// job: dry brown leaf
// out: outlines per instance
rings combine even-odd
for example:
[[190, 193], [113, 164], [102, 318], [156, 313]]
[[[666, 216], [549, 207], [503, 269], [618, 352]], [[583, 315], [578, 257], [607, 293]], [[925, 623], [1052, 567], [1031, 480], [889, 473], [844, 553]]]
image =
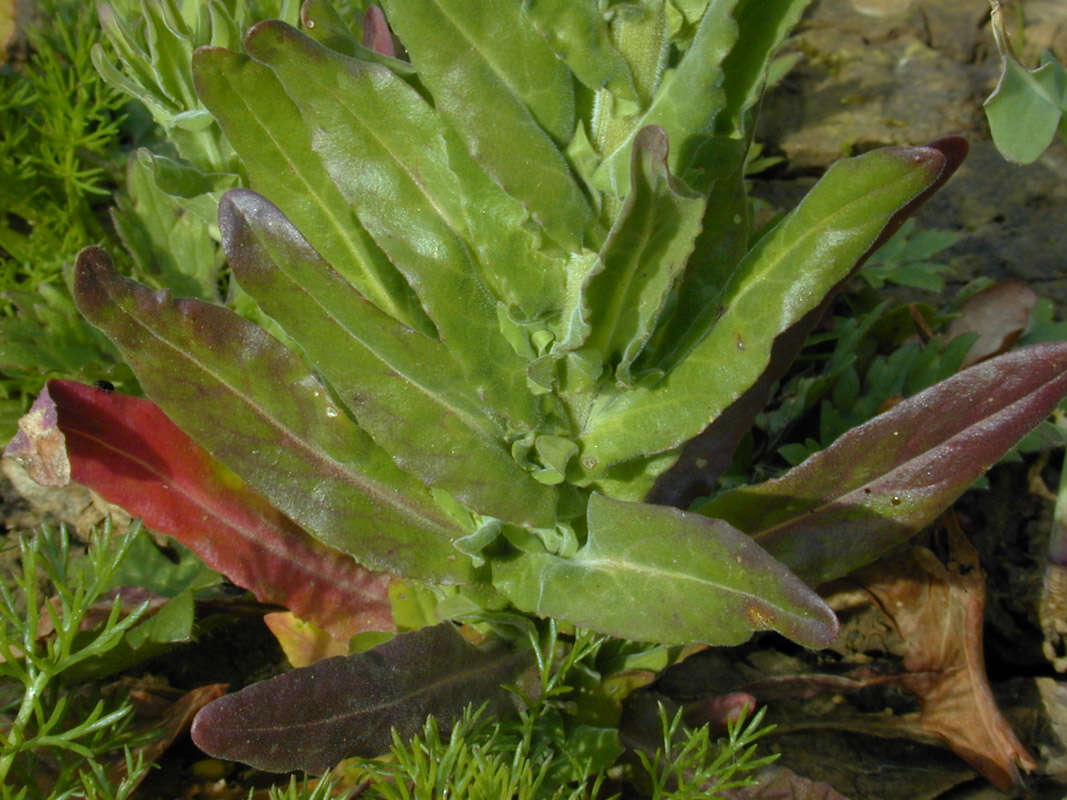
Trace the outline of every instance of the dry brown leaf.
[[962, 307], [960, 315], [951, 323], [946, 336], [951, 339], [966, 333], [977, 333], [978, 337], [969, 350], [962, 366], [966, 367], [1007, 350], [1012, 346], [1026, 328], [1037, 299], [1036, 293], [1024, 281], [1012, 279], [1000, 281], [972, 296]]
[[957, 525], [950, 523], [948, 527], [949, 564], [945, 566], [930, 550], [918, 547], [894, 560], [884, 561], [858, 575], [903, 639], [905, 648], [903, 662], [907, 673], [899, 677], [900, 684], [920, 698], [920, 729], [940, 739], [997, 787], [1006, 791], [1021, 784], [1019, 770], [1032, 771], [1037, 765], [1000, 713], [990, 688], [984, 665], [982, 631], [985, 596], [985, 576], [979, 566], [976, 552]]
[[[158, 760], [179, 735], [188, 731], [194, 716], [203, 706], [226, 693], [227, 684], [209, 684], [189, 691], [172, 701], [167, 698], [171, 690], [152, 685], [150, 679], [131, 688], [130, 697], [135, 709], [135, 723], [139, 729], [154, 731], [154, 737], [151, 741], [132, 749], [132, 756], [141, 757], [145, 763], [151, 763]], [[114, 763], [109, 771], [109, 778], [112, 784], [117, 786], [126, 773], [126, 758], [121, 758]]]

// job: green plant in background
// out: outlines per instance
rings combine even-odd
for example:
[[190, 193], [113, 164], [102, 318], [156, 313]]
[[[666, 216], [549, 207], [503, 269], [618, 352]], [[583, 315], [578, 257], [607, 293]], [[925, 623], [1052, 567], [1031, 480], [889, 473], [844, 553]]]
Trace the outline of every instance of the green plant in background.
[[1049, 146], [1058, 132], [1062, 140], [1067, 144], [1067, 71], [1049, 50], [1042, 53], [1038, 67], [1028, 70], [1018, 61], [1004, 27], [1003, 14], [999, 0], [992, 0], [991, 25], [1003, 66], [996, 88], [984, 104], [994, 143], [1005, 158], [1023, 164], [1033, 163]]
[[[137, 526], [121, 536], [111, 536], [109, 527], [95, 532], [86, 557], [73, 560], [66, 529], [55, 530], [44, 526], [37, 532], [18, 537], [20, 568], [12, 578], [5, 574], [0, 581], [0, 686], [6, 719], [0, 734], [0, 798], [68, 797], [127, 798], [148, 767], [127, 751], [125, 776], [116, 784], [108, 767], [115, 754], [135, 741], [125, 728], [133, 709], [127, 701], [108, 704], [104, 699], [88, 699], [71, 690], [66, 680], [72, 669], [89, 661], [106, 657], [138, 622], [148, 603], [124, 614], [121, 599], [116, 596], [104, 621], [83, 632], [93, 607], [111, 585], [117, 569], [137, 536]], [[42, 636], [42, 623], [47, 623], [54, 633]]]
[[105, 209], [117, 181], [126, 98], [101, 80], [90, 62], [90, 50], [100, 37], [90, 6], [68, 0], [48, 0], [39, 4], [43, 22], [28, 29], [31, 56], [25, 65], [3, 67], [0, 76], [0, 208], [0, 431], [13, 434], [17, 420], [49, 375], [129, 376], [116, 366], [116, 353], [107, 340], [85, 323], [74, 307], [64, 274], [87, 241], [115, 243], [107, 231]]
[[[810, 586], [845, 574], [908, 538], [939, 513], [1067, 392], [1067, 346], [1043, 345], [1001, 357], [943, 382], [846, 434], [781, 479], [727, 491], [696, 513], [675, 508], [718, 478], [802, 344], [856, 268], [953, 172], [967, 149], [960, 139], [872, 152], [835, 164], [798, 207], [756, 239], [744, 183], [755, 108], [774, 51], [805, 8], [803, 0], [655, 0], [603, 7], [599, 2], [394, 0], [367, 11], [360, 37], [326, 3], [310, 0], [299, 11], [302, 30], [276, 19], [194, 51], [190, 79], [164, 79], [181, 60], [165, 53], [163, 30], [123, 66], [139, 87], [195, 86], [202, 109], [166, 108], [181, 160], [139, 155], [148, 192], [186, 185], [170, 195], [193, 215], [211, 206], [232, 175], [244, 183], [219, 199], [218, 235], [235, 279], [276, 337], [202, 293], [180, 300], [119, 275], [101, 248], [82, 251], [74, 275], [79, 308], [116, 343], [152, 402], [52, 380], [7, 450], [41, 476], [67, 459], [73, 476], [194, 547], [240, 583], [322, 621], [325, 603], [307, 595], [312, 570], [299, 560], [328, 546], [358, 560], [378, 625], [388, 583], [393, 627], [403, 628], [399, 598], [416, 595], [424, 606], [420, 624], [365, 653], [320, 662], [223, 698], [197, 715], [193, 737], [206, 751], [269, 769], [323, 771], [347, 755], [375, 756], [388, 747], [390, 726], [411, 737], [431, 712], [443, 728], [460, 718], [466, 702], [491, 697], [493, 714], [509, 708], [497, 689], [527, 665], [530, 651], [494, 635], [476, 648], [440, 619], [475, 618], [496, 628], [567, 625], [627, 640], [601, 648], [589, 669], [590, 700], [564, 721], [570, 731], [596, 717], [617, 745], [618, 701], [633, 684], [607, 685], [630, 670], [663, 668], [688, 643], [736, 644], [768, 628], [814, 648], [834, 638], [837, 620]], [[304, 552], [268, 564], [241, 556], [265, 531]], [[128, 20], [111, 35], [117, 51], [139, 36]], [[222, 174], [206, 155], [229, 149], [234, 171]]]

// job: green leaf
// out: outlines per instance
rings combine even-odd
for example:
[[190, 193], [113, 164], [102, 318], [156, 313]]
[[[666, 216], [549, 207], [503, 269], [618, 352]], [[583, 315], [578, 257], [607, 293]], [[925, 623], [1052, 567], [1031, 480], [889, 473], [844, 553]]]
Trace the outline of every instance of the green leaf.
[[417, 734], [429, 714], [447, 729], [461, 716], [464, 706], [489, 702], [491, 713], [504, 713], [512, 707], [501, 685], [512, 681], [532, 660], [529, 652], [505, 648], [479, 649], [467, 643], [449, 622], [398, 636], [366, 653], [328, 659], [256, 684], [212, 702], [197, 714], [190, 733], [198, 747], [216, 757], [241, 761], [259, 769], [276, 772], [302, 770], [320, 775], [348, 756], [377, 756], [389, 750], [392, 729], [402, 741]]
[[840, 577], [869, 562], [929, 524], [1027, 432], [1043, 420], [1067, 392], [1067, 342], [1023, 348], [980, 363], [900, 403], [874, 419], [844, 434], [832, 446], [814, 455], [778, 479], [724, 493], [698, 509], [700, 513], [727, 520], [748, 533], [813, 586]]
[[555, 523], [555, 491], [536, 481], [514, 461], [504, 440], [506, 430], [474, 392], [464, 374], [441, 343], [399, 324], [366, 301], [327, 264], [274, 205], [247, 189], [228, 192], [218, 210], [229, 262], [241, 286], [291, 335], [355, 415], [357, 422], [404, 468], [429, 485], [441, 487], [477, 512], [536, 527], [548, 527]]
[[479, 260], [485, 281], [510, 314], [538, 328], [555, 319], [563, 305], [564, 287], [566, 280], [565, 260], [546, 239], [543, 229], [535, 222], [522, 202], [502, 190], [468, 153], [465, 145], [454, 132], [446, 130], [447, 147], [471, 247]]
[[596, 4], [587, 0], [524, 0], [523, 12], [554, 52], [586, 87], [592, 90], [607, 89], [617, 100], [639, 102], [629, 64], [612, 42], [604, 16]]
[[991, 19], [995, 40], [1002, 59], [1001, 74], [994, 92], [986, 99], [984, 106], [994, 143], [1005, 158], [1023, 164], [1032, 163], [1049, 147], [1058, 129], [1063, 130], [1064, 115], [1067, 111], [1067, 70], [1047, 51], [1042, 57], [1040, 66], [1031, 71], [1026, 70], [1015, 58], [1003, 27], [1002, 13], [999, 5], [994, 5]]
[[706, 308], [697, 328], [706, 330], [660, 384], [626, 390], [608, 386], [599, 396], [582, 433], [582, 465], [591, 475], [628, 459], [669, 450], [696, 436], [758, 380], [770, 362], [774, 340], [815, 309], [867, 254], [891, 220], [938, 181], [946, 166], [946, 155], [936, 147], [882, 149], [835, 163], [800, 205], [754, 246], [733, 274], [717, 303]]
[[387, 0], [384, 4], [392, 26], [408, 50], [422, 82], [431, 90], [436, 108], [452, 122], [474, 156], [501, 186], [522, 201], [552, 239], [570, 250], [579, 249], [584, 231], [592, 220], [589, 205], [558, 148], [572, 139], [575, 126], [572, 75], [521, 12], [521, 0], [497, 0], [491, 3], [474, 3], [467, 0]]
[[667, 165], [668, 141], [662, 129], [648, 126], [634, 140], [630, 192], [600, 253], [600, 265], [586, 279], [582, 299], [590, 332], [583, 347], [616, 367], [616, 378], [625, 383], [631, 383], [630, 367], [646, 343], [673, 283], [684, 268], [700, 230], [706, 200], [671, 177]]
[[434, 331], [411, 288], [360, 224], [312, 149], [311, 134], [271, 70], [246, 57], [220, 48], [199, 48], [193, 56], [193, 71], [199, 96], [218, 121], [227, 138], [242, 159], [251, 187], [272, 200], [326, 259], [369, 300], [391, 316], [422, 332]]
[[451, 541], [464, 533], [434, 502], [427, 488], [399, 468], [332, 400], [328, 391], [299, 358], [261, 329], [224, 308], [191, 299], [173, 300], [167, 291], [154, 292], [117, 274], [102, 249], [88, 248], [80, 253], [75, 268], [75, 294], [80, 311], [115, 342], [147, 393], [188, 434], [278, 508], [326, 544], [349, 553], [369, 568], [444, 582], [466, 582], [471, 576], [470, 562], [451, 547]]
[[823, 647], [837, 635], [837, 622], [833, 613], [818, 596], [741, 532], [724, 522], [668, 507], [620, 501], [594, 493], [588, 501], [588, 539], [571, 559], [535, 551], [492, 560], [493, 584], [523, 611], [562, 619], [588, 629], [628, 639], [674, 644], [697, 642], [734, 646], [748, 639], [753, 631], [773, 629], [808, 647]]
[[271, 67], [299, 108], [306, 125], [314, 131], [312, 145], [332, 179], [372, 236], [407, 278], [452, 355], [465, 367], [471, 380], [484, 385], [491, 403], [509, 416], [517, 427], [530, 427], [540, 414], [525, 387], [525, 365], [499, 334], [495, 299], [487, 287], [465, 238], [466, 226], [437, 113], [406, 83], [380, 65], [343, 58], [283, 23], [267, 22], [254, 26], [246, 43], [253, 56]]
[[633, 140], [639, 130], [649, 125], [657, 125], [665, 130], [672, 147], [668, 162], [672, 173], [686, 179], [686, 169], [712, 132], [713, 122], [727, 100], [722, 85], [722, 62], [733, 46], [738, 36], [737, 25], [730, 13], [739, 0], [713, 0], [698, 27], [692, 43], [676, 67], [666, 72], [650, 106], [630, 124], [630, 132], [624, 139], [611, 143], [602, 163], [594, 175], [594, 182], [597, 187], [620, 198], [625, 196], [629, 187], [629, 169]]
[[[130, 158], [126, 172], [126, 193], [118, 193], [112, 215], [116, 230], [141, 274], [184, 295], [212, 301], [218, 300], [218, 272], [223, 259], [216, 242], [208, 235], [208, 227], [203, 220], [188, 212], [182, 200], [164, 191], [156, 180], [154, 159], [147, 150], [142, 149]], [[217, 177], [220, 183], [232, 183], [232, 176], [202, 176], [210, 183]]]

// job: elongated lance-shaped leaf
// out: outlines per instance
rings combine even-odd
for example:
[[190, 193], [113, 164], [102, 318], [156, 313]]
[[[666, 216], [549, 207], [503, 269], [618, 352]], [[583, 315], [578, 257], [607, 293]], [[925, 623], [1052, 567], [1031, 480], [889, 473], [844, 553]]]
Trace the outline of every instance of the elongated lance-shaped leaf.
[[[644, 501], [687, 507], [697, 497], [707, 495], [723, 471], [728, 468], [738, 442], [751, 427], [758, 412], [766, 406], [774, 386], [785, 374], [810, 334], [824, 317], [835, 297], [847, 282], [847, 278], [832, 289], [819, 304], [775, 338], [767, 366], [761, 376], [723, 413], [697, 437], [687, 442], [676, 462], [658, 479], [655, 487], [644, 497]], [[947, 137], [929, 144], [945, 156], [945, 164], [937, 179], [893, 215], [864, 256], [854, 264], [850, 276], [855, 274], [868, 257], [893, 236], [907, 219], [949, 179], [963, 161], [967, 152], [967, 142], [959, 137]]]
[[697, 338], [660, 384], [627, 390], [610, 387], [603, 390], [584, 426], [581, 465], [591, 473], [632, 458], [669, 450], [697, 435], [758, 380], [769, 364], [775, 338], [814, 310], [865, 256], [897, 214], [939, 181], [947, 163], [942, 150], [932, 147], [886, 148], [835, 163], [797, 208], [756, 244], [733, 274], [716, 304], [706, 310], [702, 318], [703, 338]]
[[628, 62], [613, 44], [603, 13], [592, 0], [523, 0], [523, 11], [554, 52], [570, 69], [578, 80], [591, 90], [606, 89], [617, 99], [637, 104], [639, 100]]
[[700, 508], [701, 513], [722, 517], [748, 533], [805, 579], [815, 584], [837, 578], [867, 563], [929, 524], [1028, 431], [1045, 419], [1067, 392], [1067, 341], [1024, 348], [975, 365], [910, 398], [840, 438], [776, 480], [727, 492]]
[[569, 142], [574, 132], [573, 76], [521, 12], [521, 0], [498, 0], [489, 4], [467, 0], [387, 0], [384, 4], [390, 22], [407, 49], [423, 83], [433, 94], [435, 106], [455, 125], [473, 155], [502, 187], [522, 201], [552, 239], [569, 250], [578, 250], [593, 213], [559, 148]]
[[367, 568], [445, 582], [465, 582], [472, 576], [469, 561], [454, 550], [450, 542], [465, 533], [439, 509], [425, 486], [403, 471], [333, 401], [326, 387], [313, 375], [301, 359], [260, 328], [225, 308], [189, 299], [173, 300], [167, 291], [154, 292], [117, 274], [103, 250], [89, 247], [79, 254], [75, 267], [75, 294], [79, 310], [115, 343], [147, 394], [187, 433], [273, 505], [326, 544], [349, 553]]
[[466, 228], [455, 175], [450, 169], [439, 115], [410, 86], [381, 65], [343, 58], [283, 23], [264, 22], [250, 30], [246, 44], [252, 56], [273, 68], [313, 133], [312, 144], [330, 176], [373, 237], [408, 279], [451, 353], [464, 366], [475, 385], [483, 387], [490, 402], [520, 426], [532, 427], [539, 414], [535, 401], [525, 389], [525, 364], [500, 335], [495, 299], [479, 273], [478, 265], [465, 240]]
[[545, 323], [554, 320], [562, 307], [566, 279], [565, 256], [548, 242], [542, 228], [532, 219], [528, 210], [518, 199], [508, 194], [476, 163], [455, 131], [444, 129], [449, 158], [468, 231], [468, 240], [481, 265], [483, 279], [503, 306], [516, 318], [525, 321]]
[[224, 197], [218, 213], [228, 260], [241, 286], [293, 337], [356, 416], [358, 423], [405, 469], [429, 485], [443, 488], [475, 511], [535, 527], [551, 527], [555, 521], [555, 490], [536, 481], [518, 465], [505, 445], [503, 425], [471, 390], [464, 374], [441, 343], [403, 326], [367, 302], [328, 265], [273, 204], [249, 190], [233, 190]]
[[673, 283], [685, 265], [700, 229], [706, 200], [672, 178], [667, 167], [668, 141], [662, 128], [647, 127], [634, 139], [630, 191], [617, 219], [600, 253], [601, 267], [590, 275], [582, 293], [582, 302], [586, 307], [590, 334], [583, 346], [616, 366], [616, 377], [625, 384], [630, 382], [630, 367], [646, 343]]
[[543, 552], [521, 552], [510, 558], [496, 558], [492, 563], [493, 584], [517, 606], [527, 612], [563, 619], [585, 628], [623, 638], [674, 644], [701, 642], [717, 645], [736, 645], [748, 639], [753, 631], [773, 629], [807, 647], [823, 647], [837, 635], [837, 622], [832, 610], [809, 588], [742, 532], [725, 522], [668, 507], [615, 500], [593, 492], [588, 502], [588, 540], [570, 559]]
[[710, 192], [701, 234], [681, 280], [676, 286], [663, 323], [659, 326], [642, 359], [642, 366], [664, 361], [674, 345], [688, 340], [687, 332], [702, 310], [712, 303], [743, 256], [748, 245], [749, 229], [749, 211], [744, 168], [755, 126], [752, 108], [761, 95], [769, 62], [784, 38], [793, 27], [810, 0], [742, 0], [735, 12], [740, 36], [723, 63], [723, 88], [726, 94], [725, 105], [715, 119], [714, 132], [686, 166], [685, 181], [697, 191]]
[[427, 716], [432, 714], [443, 731], [449, 729], [468, 703], [477, 707], [488, 701], [490, 714], [505, 713], [512, 706], [501, 684], [511, 682], [532, 661], [530, 652], [501, 648], [485, 650], [469, 645], [449, 622], [398, 636], [366, 653], [331, 658], [256, 684], [212, 702], [198, 713], [192, 725], [192, 740], [207, 753], [215, 757], [244, 762], [264, 771], [281, 772], [300, 770], [320, 775], [348, 756], [375, 757], [389, 750], [393, 729], [404, 742], [420, 731]]
[[714, 119], [727, 101], [721, 84], [723, 79], [722, 62], [736, 42], [738, 34], [737, 25], [732, 16], [732, 10], [739, 0], [711, 0], [692, 42], [675, 69], [665, 74], [649, 107], [633, 120], [630, 134], [611, 145], [593, 179], [597, 187], [620, 198], [625, 196], [629, 187], [629, 163], [633, 140], [639, 130], [649, 125], [657, 125], [665, 130], [672, 146], [669, 162], [671, 172], [686, 181], [688, 165], [694, 162], [713, 130]]
[[395, 630], [388, 595], [391, 576], [362, 569], [351, 557], [317, 542], [184, 433], [151, 401], [70, 381], [51, 380], [28, 413], [22, 430], [5, 452], [28, 467], [46, 456], [47, 448], [38, 447], [57, 432], [63, 439], [70, 477], [144, 521], [152, 529], [170, 535], [197, 554], [210, 567], [255, 594], [261, 602], [280, 604], [344, 641], [363, 630]]
[[252, 188], [270, 198], [302, 232], [320, 254], [375, 305], [402, 322], [427, 334], [435, 331], [410, 286], [368, 234], [332, 181], [312, 148], [311, 133], [272, 71], [251, 59], [222, 48], [199, 48], [193, 56], [193, 71], [199, 97], [215, 117], [227, 138], [241, 157]]

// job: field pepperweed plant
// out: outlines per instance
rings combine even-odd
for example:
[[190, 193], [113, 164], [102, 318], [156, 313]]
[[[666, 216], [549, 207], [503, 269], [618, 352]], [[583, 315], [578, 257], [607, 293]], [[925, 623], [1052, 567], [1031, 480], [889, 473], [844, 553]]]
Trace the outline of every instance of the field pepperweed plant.
[[[172, 115], [178, 151], [196, 137], [224, 143], [226, 156], [209, 173], [189, 159], [179, 167], [220, 197], [216, 232], [239, 290], [254, 301], [260, 325], [222, 305], [151, 289], [117, 274], [106, 252], [90, 246], [78, 256], [73, 280], [78, 308], [120, 349], [148, 400], [59, 379], [49, 382], [6, 451], [43, 483], [82, 482], [190, 547], [232, 580], [361, 650], [390, 631], [405, 631], [365, 652], [319, 662], [212, 702], [196, 718], [193, 738], [206, 752], [269, 769], [322, 772], [342, 758], [388, 750], [390, 727], [413, 736], [429, 713], [446, 726], [471, 702], [506, 709], [501, 691], [533, 658], [522, 642], [549, 624], [616, 637], [615, 655], [695, 644], [733, 645], [771, 629], [810, 649], [827, 645], [838, 631], [835, 615], [812, 588], [870, 562], [930, 522], [1067, 394], [1067, 342], [1019, 349], [960, 372], [849, 432], [778, 479], [723, 492], [691, 512], [681, 507], [708, 492], [807, 337], [851, 275], [958, 168], [967, 148], [959, 138], [869, 152], [834, 164], [799, 205], [765, 232], [754, 232], [744, 178], [757, 104], [775, 51], [807, 5], [800, 0], [643, 0], [623, 5], [591, 0], [387, 0], [352, 29], [322, 0], [311, 0], [235, 37], [220, 4], [152, 12], [172, 17], [139, 55], [132, 26], [111, 25], [128, 81], [166, 86], [160, 66], [169, 34], [202, 44], [191, 57], [196, 113]], [[453, 619], [474, 620], [486, 641], [473, 644], [458, 634]]]

